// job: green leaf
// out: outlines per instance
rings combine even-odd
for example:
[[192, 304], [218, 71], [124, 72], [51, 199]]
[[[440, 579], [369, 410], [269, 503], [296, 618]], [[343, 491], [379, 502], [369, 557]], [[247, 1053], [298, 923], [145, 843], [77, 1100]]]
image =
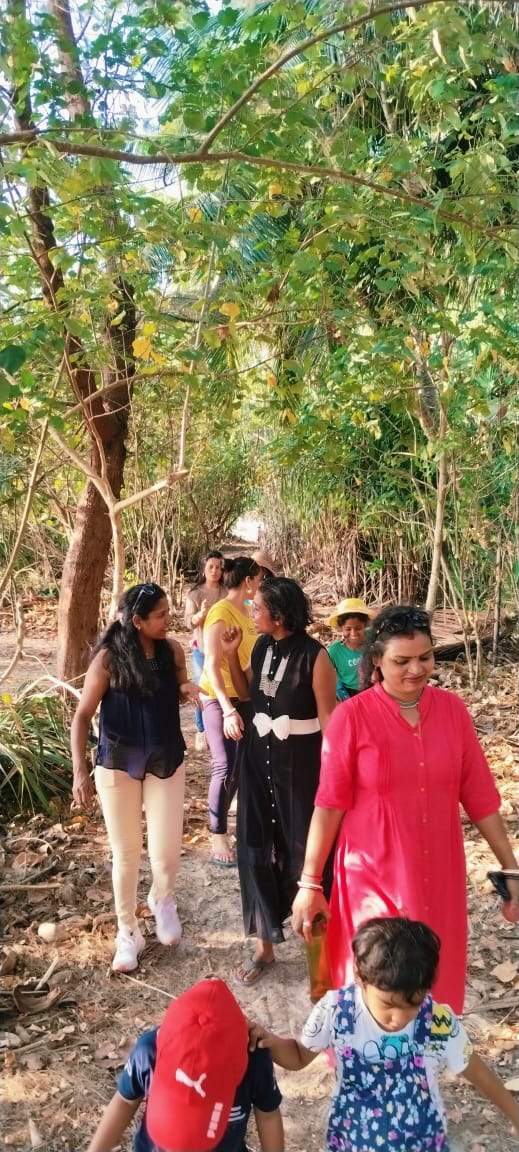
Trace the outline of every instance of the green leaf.
[[6, 345], [0, 351], [0, 367], [10, 374], [15, 374], [19, 368], [23, 365], [26, 359], [26, 351], [24, 347], [20, 345]]

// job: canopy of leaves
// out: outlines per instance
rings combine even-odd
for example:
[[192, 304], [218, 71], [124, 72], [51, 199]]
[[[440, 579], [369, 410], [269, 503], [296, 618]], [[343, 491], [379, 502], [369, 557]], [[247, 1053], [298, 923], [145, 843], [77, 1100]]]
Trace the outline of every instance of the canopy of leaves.
[[[335, 526], [422, 546], [434, 519], [437, 462], [447, 457], [449, 478], [445, 548], [458, 587], [475, 564], [475, 599], [486, 598], [497, 536], [511, 537], [517, 399], [514, 383], [514, 310], [518, 55], [515, 5], [418, 0], [412, 5], [306, 0], [235, 4], [98, 1], [70, 5], [79, 72], [66, 65], [54, 0], [32, 7], [10, 0], [1, 33], [3, 190], [0, 205], [0, 306], [3, 310], [0, 356], [0, 438], [5, 453], [12, 455], [45, 417], [81, 452], [84, 445], [84, 414], [61, 367], [66, 334], [81, 342], [100, 388], [114, 351], [103, 335], [124, 321], [124, 305], [115, 287], [118, 278], [131, 284], [139, 317], [127, 489], [153, 483], [178, 456], [182, 415], [188, 413], [187, 456], [202, 542], [217, 534], [228, 493], [236, 492], [236, 512], [254, 496], [268, 521], [267, 492], [282, 492], [286, 515], [304, 529], [333, 513]], [[52, 311], [41, 292], [39, 259], [30, 235], [30, 187], [45, 189], [44, 209], [54, 228], [53, 263], [63, 278]], [[67, 521], [78, 479], [49, 448], [45, 464], [46, 490], [67, 488], [60, 521]], [[19, 128], [29, 95], [33, 121]], [[189, 515], [184, 504], [178, 529], [181, 540]]]

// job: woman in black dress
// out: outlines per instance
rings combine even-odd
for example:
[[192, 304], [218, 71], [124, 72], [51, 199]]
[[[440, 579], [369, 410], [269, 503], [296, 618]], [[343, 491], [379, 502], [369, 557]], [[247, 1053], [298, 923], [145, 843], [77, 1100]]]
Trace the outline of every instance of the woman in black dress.
[[245, 934], [258, 937], [253, 959], [236, 974], [245, 985], [254, 984], [274, 960], [273, 945], [284, 940], [282, 923], [289, 915], [304, 860], [305, 844], [319, 778], [322, 735], [335, 704], [336, 676], [325, 648], [305, 632], [310, 619], [309, 604], [302, 590], [294, 580], [282, 577], [265, 579], [255, 593], [252, 608], [257, 630], [262, 633], [252, 652], [250, 693], [254, 712], [253, 722], [247, 734], [238, 792], [237, 852]]

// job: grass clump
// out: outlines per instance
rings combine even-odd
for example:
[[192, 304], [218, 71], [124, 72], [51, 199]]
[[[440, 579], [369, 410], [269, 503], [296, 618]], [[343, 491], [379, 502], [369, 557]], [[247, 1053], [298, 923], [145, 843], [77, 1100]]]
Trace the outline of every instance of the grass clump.
[[39, 813], [54, 814], [64, 801], [71, 802], [72, 772], [69, 739], [70, 726], [69, 715], [61, 694], [21, 694], [15, 696], [5, 693], [0, 696], [0, 805], [4, 816]]

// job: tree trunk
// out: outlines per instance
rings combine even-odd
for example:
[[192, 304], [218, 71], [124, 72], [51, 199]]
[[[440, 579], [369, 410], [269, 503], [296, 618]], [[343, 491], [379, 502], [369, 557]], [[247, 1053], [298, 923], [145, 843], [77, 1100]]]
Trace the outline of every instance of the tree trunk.
[[[63, 569], [58, 610], [57, 670], [60, 680], [75, 681], [83, 675], [88, 664], [92, 648], [99, 630], [99, 608], [103, 583], [112, 541], [112, 531], [107, 505], [93, 483], [89, 481], [85, 486], [78, 503], [73, 532]], [[125, 455], [126, 422], [123, 422], [117, 438], [104, 448], [108, 478], [116, 497], [121, 493]]]
[[[96, 365], [92, 365], [80, 341], [63, 329], [63, 362], [73, 391], [82, 407], [84, 423], [90, 440], [90, 464], [92, 469], [107, 481], [117, 501], [122, 489], [129, 407], [134, 364], [132, 347], [136, 329], [136, 315], [133, 287], [106, 263], [113, 276], [113, 294], [117, 312], [123, 311], [123, 321], [114, 327], [108, 315], [96, 338], [109, 352], [102, 374], [102, 386], [117, 384], [107, 395], [97, 396]], [[58, 609], [58, 635], [57, 668], [61, 680], [75, 680], [84, 673], [98, 628], [100, 598], [112, 540], [112, 529], [107, 505], [93, 482], [88, 481], [79, 500], [73, 533], [63, 568]], [[55, 234], [51, 196], [42, 179], [28, 186], [29, 217], [32, 237], [30, 252], [38, 267], [44, 299], [51, 310], [66, 315], [58, 294], [64, 289], [63, 273], [53, 254], [60, 247]], [[95, 127], [95, 122], [83, 79], [68, 0], [50, 0], [50, 9], [57, 29], [56, 46], [62, 69], [71, 123], [78, 117]], [[14, 80], [11, 96], [13, 112], [17, 125], [25, 131], [34, 128], [30, 87]], [[7, 10], [10, 17], [26, 20], [25, 0], [11, 0]], [[108, 204], [112, 232], [116, 234], [117, 218]], [[25, 77], [23, 62], [19, 73]]]
[[425, 608], [427, 612], [435, 612], [442, 562], [445, 507], [448, 488], [448, 469], [447, 455], [444, 449], [439, 457], [437, 471], [437, 483], [436, 504], [431, 565]]

